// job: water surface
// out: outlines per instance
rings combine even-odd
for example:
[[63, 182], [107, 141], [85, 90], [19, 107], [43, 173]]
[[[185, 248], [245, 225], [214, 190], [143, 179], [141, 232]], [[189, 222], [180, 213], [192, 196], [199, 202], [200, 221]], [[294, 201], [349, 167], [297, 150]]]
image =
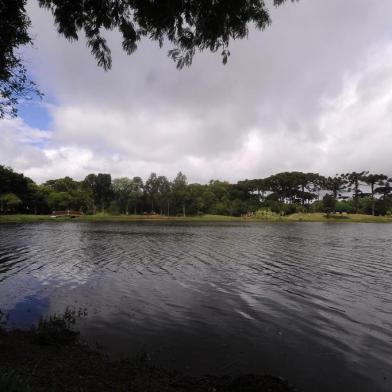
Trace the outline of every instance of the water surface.
[[129, 356], [144, 349], [155, 362], [194, 374], [236, 374], [246, 372], [271, 373], [288, 379], [303, 391], [351, 390], [356, 391], [392, 391], [392, 225], [336, 223], [187, 224], [183, 223], [105, 223], [50, 222], [31, 224], [0, 224], [0, 309], [9, 313], [8, 325], [28, 328], [42, 315], [64, 312], [67, 307], [86, 310], [88, 315], [78, 321], [78, 327], [89, 342], [114, 356]]

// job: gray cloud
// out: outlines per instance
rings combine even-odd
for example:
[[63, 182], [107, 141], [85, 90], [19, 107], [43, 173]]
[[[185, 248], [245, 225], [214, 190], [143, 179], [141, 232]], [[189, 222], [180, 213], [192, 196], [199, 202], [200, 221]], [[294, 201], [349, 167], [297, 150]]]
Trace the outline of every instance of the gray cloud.
[[[36, 42], [35, 49], [26, 51], [35, 78], [46, 93], [55, 97], [55, 105], [49, 109], [52, 116], [51, 137], [42, 148], [25, 143], [24, 164], [0, 151], [6, 162], [40, 180], [67, 174], [80, 178], [92, 171], [108, 171], [116, 175], [148, 175], [152, 170], [171, 177], [181, 169], [194, 181], [205, 181], [211, 178], [234, 180], [264, 176], [282, 170], [319, 171], [326, 174], [363, 168], [390, 173], [392, 160], [388, 153], [391, 140], [392, 43], [390, 29], [391, 1], [378, 1], [376, 7], [371, 0], [302, 0], [298, 3], [288, 4], [272, 11], [273, 25], [264, 32], [251, 31], [248, 40], [234, 42], [231, 48], [232, 55], [227, 66], [221, 66], [219, 54], [203, 53], [196, 57], [192, 67], [179, 72], [163, 50], [153, 43], [144, 42], [133, 56], [123, 54], [116, 32], [107, 33], [113, 53], [113, 69], [106, 73], [98, 69], [83, 40], [72, 44], [57, 36], [50, 15], [31, 2], [29, 6]], [[10, 132], [10, 126], [3, 123], [0, 128]], [[20, 122], [12, 127], [20, 128]]]

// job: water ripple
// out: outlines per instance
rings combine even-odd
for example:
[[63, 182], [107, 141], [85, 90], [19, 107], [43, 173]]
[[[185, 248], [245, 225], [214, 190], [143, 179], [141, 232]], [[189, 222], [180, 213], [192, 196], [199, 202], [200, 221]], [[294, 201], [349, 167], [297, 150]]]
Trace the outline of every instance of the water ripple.
[[[67, 306], [75, 304], [89, 309], [89, 316], [79, 325], [86, 336], [103, 342], [111, 353], [128, 354], [142, 345], [168, 345], [170, 358], [175, 358], [176, 362], [200, 371], [228, 367], [217, 362], [226, 361], [231, 369], [245, 365], [248, 372], [259, 363], [268, 371], [287, 377], [308, 391], [317, 382], [321, 392], [336, 389], [333, 380], [338, 380], [349, 389], [354, 378], [358, 381], [357, 391], [392, 391], [392, 248], [391, 243], [392, 225], [331, 224], [193, 224], [118, 224], [54, 223], [6, 224], [0, 226], [0, 309], [9, 310], [16, 324], [23, 319], [23, 312], [31, 301], [46, 304], [37, 309], [50, 313], [62, 311]], [[169, 361], [160, 350], [162, 362]]]

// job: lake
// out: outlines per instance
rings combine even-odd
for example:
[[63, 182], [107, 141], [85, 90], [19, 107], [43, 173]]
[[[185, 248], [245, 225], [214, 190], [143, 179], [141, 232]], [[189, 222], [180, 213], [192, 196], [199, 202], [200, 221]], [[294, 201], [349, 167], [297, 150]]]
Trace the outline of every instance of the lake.
[[83, 337], [92, 345], [116, 358], [144, 352], [156, 363], [193, 374], [211, 374], [268, 373], [283, 377], [303, 391], [392, 391], [392, 225], [348, 223], [191, 223], [106, 223], [48, 222], [42, 223], [0, 225], [0, 309], [8, 313], [8, 325], [27, 329], [43, 315], [65, 312], [67, 307], [87, 313], [76, 322]]

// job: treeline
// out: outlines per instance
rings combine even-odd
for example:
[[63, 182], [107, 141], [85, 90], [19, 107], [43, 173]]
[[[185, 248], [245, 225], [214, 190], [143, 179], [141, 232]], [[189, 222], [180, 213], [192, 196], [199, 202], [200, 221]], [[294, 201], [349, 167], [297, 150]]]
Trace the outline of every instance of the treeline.
[[115, 214], [139, 214], [152, 213], [176, 216], [181, 215], [213, 214], [238, 216], [244, 214], [251, 214], [261, 210], [286, 215], [297, 212], [360, 213], [375, 215], [392, 214], [392, 179], [383, 174], [372, 174], [368, 172], [355, 172], [326, 177], [316, 173], [288, 172], [280, 173], [261, 179], [245, 180], [232, 184], [226, 181], [212, 180], [207, 184], [188, 183], [186, 176], [181, 172], [172, 180], [153, 173], [144, 181], [139, 177], [124, 177], [112, 179], [110, 174], [89, 174], [81, 182], [68, 177], [50, 180], [40, 185], [22, 174], [14, 172], [11, 168], [0, 165], [0, 213], [14, 213], [47, 214], [54, 210], [76, 210], [89, 214], [104, 212]]

